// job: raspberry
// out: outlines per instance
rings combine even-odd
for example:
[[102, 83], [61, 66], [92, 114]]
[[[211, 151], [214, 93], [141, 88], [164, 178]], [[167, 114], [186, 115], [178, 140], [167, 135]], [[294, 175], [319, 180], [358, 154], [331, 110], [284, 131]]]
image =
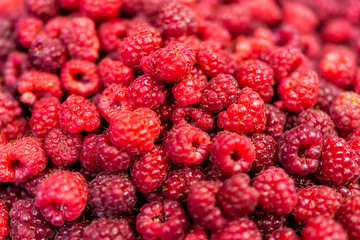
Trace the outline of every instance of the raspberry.
[[342, 185], [341, 185], [336, 188], [336, 191], [342, 195], [343, 200], [351, 196], [356, 195], [360, 195], [360, 185], [357, 183], [352, 183], [346, 186]]
[[164, 141], [164, 148], [168, 156], [172, 161], [176, 163], [180, 163], [190, 165], [197, 165], [207, 158], [210, 145], [210, 138], [208, 134], [202, 131], [198, 128], [194, 127], [186, 123], [176, 125], [172, 130], [170, 130]]
[[236, 173], [247, 172], [249, 171], [254, 160], [256, 155], [255, 149], [251, 141], [248, 137], [240, 135], [236, 133], [228, 132], [224, 131], [219, 133], [212, 139], [212, 143], [210, 147], [210, 160], [214, 165], [217, 168], [227, 173], [236, 174]]
[[85, 222], [79, 221], [74, 221], [76, 222], [71, 222], [67, 223], [61, 227], [54, 237], [54, 240], [79, 240], [82, 238], [83, 232], [86, 227], [86, 226]]
[[208, 239], [207, 236], [205, 229], [199, 226], [199, 225], [195, 225], [189, 228], [191, 229], [186, 233], [185, 240], [206, 240]]
[[360, 126], [360, 105], [359, 107], [360, 101], [360, 95], [357, 94], [351, 91], [346, 91], [339, 94], [335, 99], [332, 104], [330, 108], [330, 115], [332, 119], [338, 128], [342, 131], [351, 131], [355, 129]]
[[9, 215], [9, 211], [4, 201], [2, 200], [0, 200], [0, 233], [0, 237], [5, 237], [9, 234], [10, 230], [9, 223], [8, 225]]
[[55, 173], [47, 178], [38, 186], [36, 198], [35, 197], [36, 203], [44, 217], [54, 225], [59, 226], [63, 225], [65, 221], [72, 221], [79, 217], [81, 213], [85, 208], [87, 197], [89, 190], [85, 178], [81, 174], [67, 171], [63, 171], [61, 172]]
[[162, 40], [160, 32], [155, 28], [148, 25], [139, 25], [134, 28], [128, 36], [124, 38], [120, 45], [118, 49], [118, 53], [119, 57], [125, 65], [136, 70], [140, 70], [140, 61], [142, 57], [147, 56], [152, 53], [158, 49], [162, 46]]
[[256, 156], [253, 162], [252, 163], [252, 169], [256, 171], [256, 172], [260, 172], [266, 169], [271, 166], [274, 166], [277, 161], [277, 155], [278, 157], [277, 151], [278, 151], [277, 147], [277, 143], [274, 139], [274, 138], [269, 135], [261, 133], [251, 135], [251, 139], [256, 152]]
[[56, 128], [60, 128], [60, 123], [59, 118], [60, 114], [61, 104], [58, 98], [54, 97], [43, 97], [34, 104], [33, 110], [31, 114], [30, 123], [32, 132], [36, 137], [42, 138], [46, 136], [49, 131]]
[[60, 40], [56, 38], [55, 39], [43, 36], [38, 36], [40, 37], [35, 38], [31, 45], [29, 49], [28, 57], [33, 66], [37, 67], [41, 70], [51, 72], [55, 71], [61, 68], [63, 64], [67, 61], [66, 50]]
[[274, 33], [274, 40], [276, 44], [282, 47], [291, 47], [301, 49], [303, 48], [302, 43], [301, 35], [297, 29], [291, 26], [285, 25], [283, 25], [278, 27]]
[[191, 107], [177, 107], [174, 111], [172, 115], [172, 123], [176, 125], [180, 123], [188, 123], [195, 127], [196, 127], [204, 131], [211, 131], [213, 130], [215, 126], [215, 122], [211, 113], [207, 112], [206, 111], [199, 108]]
[[119, 18], [115, 18], [101, 23], [98, 29], [98, 34], [102, 49], [110, 53], [116, 51], [120, 45], [123, 37], [125, 37], [126, 31], [126, 24], [124, 20]]
[[75, 95], [70, 95], [62, 105], [60, 116], [60, 125], [62, 129], [71, 133], [77, 133], [83, 130], [88, 132], [92, 131], [96, 129], [100, 126], [100, 117], [98, 112], [95, 106], [87, 99], [83, 97]]
[[100, 0], [79, 0], [79, 4], [80, 10], [90, 17], [96, 20], [104, 19], [108, 19], [116, 17], [119, 13], [122, 7], [122, 0], [104, 0], [106, 1]]
[[20, 79], [20, 76], [31, 68], [31, 65], [28, 60], [27, 55], [21, 52], [14, 51], [8, 55], [8, 57], [4, 64], [4, 67], [3, 71], [5, 83], [8, 86], [13, 89], [17, 89], [18, 83]]
[[169, 94], [168, 90], [165, 87], [164, 83], [160, 82], [160, 80], [154, 78], [149, 75], [145, 74], [136, 78], [129, 86], [127, 90], [130, 103], [137, 108], [145, 107], [146, 108], [155, 109], [164, 103]]
[[336, 135], [335, 124], [327, 114], [320, 110], [308, 109], [305, 111], [300, 113], [297, 118], [296, 125], [304, 125], [312, 127], [316, 130], [322, 133], [323, 137], [324, 136], [328, 134]]
[[274, 48], [270, 48], [267, 50], [263, 51], [260, 55], [260, 60], [268, 64], [273, 68], [275, 75], [277, 79], [281, 79], [286, 77], [290, 75], [296, 68], [302, 64], [302, 56], [301, 52], [297, 48], [285, 47], [276, 47]]
[[235, 103], [229, 106], [226, 111], [221, 112], [218, 116], [217, 123], [218, 127], [230, 131], [235, 131], [241, 133], [261, 132], [265, 130], [265, 125], [266, 121], [265, 114], [265, 107], [264, 102], [257, 93], [249, 88], [243, 88], [237, 103]]
[[10, 122], [17, 116], [19, 116], [22, 114], [22, 110], [18, 101], [17, 101], [9, 94], [0, 92], [0, 127], [1, 127]]
[[11, 141], [19, 139], [23, 137], [28, 134], [29, 128], [29, 124], [27, 119], [23, 117], [18, 117], [20, 118], [15, 118], [9, 123], [8, 123], [1, 128], [1, 132], [6, 136], [7, 140]]
[[78, 8], [79, 2], [78, 0], [58, 0], [62, 8], [63, 8], [67, 10], [76, 10]]
[[79, 160], [84, 168], [90, 171], [98, 172], [102, 170], [100, 161], [99, 160], [97, 156], [98, 155], [96, 147], [97, 146], [97, 142], [96, 141], [97, 135], [89, 133], [84, 139], [83, 145], [80, 153], [80, 157]]
[[29, 13], [35, 16], [44, 20], [51, 18], [58, 14], [59, 8], [58, 2], [55, 0], [26, 0], [25, 2], [27, 9]]
[[281, 229], [287, 226], [288, 224], [288, 218], [284, 215], [278, 215], [273, 213], [267, 212], [265, 212], [260, 209], [256, 209], [256, 211], [250, 215], [250, 217], [256, 224], [259, 229], [263, 235], [269, 234], [279, 229]]
[[150, 192], [161, 185], [166, 178], [167, 170], [169, 166], [168, 162], [168, 158], [166, 156], [163, 148], [159, 146], [154, 146], [150, 151], [139, 158], [135, 160], [134, 164], [131, 168], [131, 172], [132, 180], [134, 184], [138, 190], [145, 194]]
[[58, 98], [62, 97], [63, 93], [61, 86], [60, 80], [59, 80], [58, 76], [49, 73], [32, 70], [23, 74], [19, 83], [18, 91], [21, 95], [20, 100], [24, 103], [30, 105], [34, 105], [37, 100], [42, 96], [46, 96], [50, 95]]
[[281, 168], [273, 167], [269, 167], [268, 169], [262, 172], [253, 179], [253, 186], [258, 190], [260, 194], [259, 203], [260, 207], [265, 211], [271, 212], [275, 213], [279, 215], [284, 214], [288, 214], [292, 211], [295, 206], [297, 202], [297, 196], [294, 182], [285, 171]]
[[305, 226], [302, 232], [302, 239], [304, 240], [321, 239], [325, 239], [344, 240], [348, 239], [348, 235], [340, 224], [330, 217], [318, 216], [318, 217], [310, 219], [306, 225]]
[[94, 220], [84, 229], [83, 236], [83, 240], [109, 239], [115, 239], [117, 238], [127, 240], [133, 240], [134, 238], [134, 234], [129, 225], [127, 221], [123, 219], [116, 219], [100, 218]]
[[163, 203], [155, 201], [145, 205], [141, 208], [139, 213], [136, 219], [136, 228], [139, 233], [146, 239], [180, 239], [184, 237], [184, 232], [188, 225], [188, 220], [183, 209], [179, 203], [175, 201], [168, 200], [164, 200]]
[[241, 91], [239, 88], [238, 82], [231, 75], [227, 74], [220, 74], [215, 77], [211, 79], [211, 80], [205, 87], [202, 93], [201, 103], [201, 107], [206, 110], [212, 113], [217, 113], [231, 105], [231, 104], [236, 103], [240, 95]]
[[179, 82], [175, 84], [172, 90], [173, 95], [176, 100], [178, 104], [178, 105], [183, 107], [189, 105], [195, 104], [200, 102], [202, 97], [202, 93], [204, 89], [207, 82], [207, 78], [205, 74], [203, 74], [201, 70], [197, 68], [193, 68], [190, 73]]
[[26, 200], [30, 198], [30, 196], [26, 190], [23, 185], [23, 183], [11, 183], [13, 184], [8, 184], [3, 187], [0, 193], [0, 197], [5, 203], [8, 209], [11, 209], [16, 201], [21, 200]]
[[260, 232], [257, 228], [254, 222], [247, 218], [242, 218], [228, 223], [225, 227], [221, 228], [213, 239], [216, 240], [228, 239], [257, 240], [262, 240], [262, 237]]
[[19, 45], [24, 48], [28, 48], [32, 45], [31, 44], [36, 37], [38, 33], [42, 30], [43, 26], [43, 21], [40, 19], [33, 17], [25, 17], [16, 21], [14, 28], [15, 36], [16, 39]]
[[84, 17], [75, 17], [69, 21], [67, 25], [61, 30], [60, 38], [64, 44], [70, 57], [86, 61], [95, 61], [99, 56], [100, 44], [96, 34], [95, 24], [90, 18]]
[[10, 20], [0, 17], [0, 36], [1, 34], [0, 40], [0, 44], [2, 48], [0, 51], [0, 58], [6, 58], [9, 53], [15, 49], [16, 45], [14, 40], [13, 37], [12, 31], [13, 25], [10, 21]]
[[16, 201], [10, 211], [9, 215], [11, 219], [10, 224], [11, 227], [10, 234], [11, 239], [17, 240], [26, 239], [48, 239], [52, 238], [55, 234], [55, 228], [47, 221], [44, 218], [40, 212], [39, 208], [35, 204], [34, 199], [30, 199], [26, 200], [20, 200]]
[[105, 59], [102, 59], [98, 66], [98, 68], [99, 74], [102, 80], [105, 87], [109, 87], [112, 83], [119, 84], [125, 86], [127, 86], [131, 84], [131, 83], [134, 79], [134, 75], [132, 69], [126, 66], [120, 61], [114, 61], [108, 58], [103, 58]]
[[342, 225], [345, 229], [349, 235], [350, 239], [358, 239], [360, 235], [360, 213], [359, 209], [360, 203], [360, 196], [355, 195], [348, 198], [344, 200], [340, 209], [337, 214], [337, 219]]
[[310, 58], [318, 58], [320, 54], [321, 48], [320, 38], [315, 34], [308, 34], [310, 35], [306, 35], [302, 36], [302, 40], [303, 52], [305, 55], [306, 56]]
[[351, 22], [344, 18], [335, 18], [330, 20], [329, 20], [322, 30], [322, 36], [325, 41], [330, 42], [338, 43], [345, 42], [351, 38], [353, 30], [353, 26]]
[[296, 235], [295, 231], [293, 229], [289, 228], [284, 228], [276, 230], [270, 234], [266, 235], [266, 236], [265, 240], [300, 240], [300, 237]]
[[168, 100], [158, 108], [154, 110], [157, 114], [158, 117], [162, 120], [171, 120], [172, 116], [172, 115], [174, 111], [178, 106], [176, 102], [172, 98], [168, 98]]
[[210, 45], [204, 48], [208, 48], [209, 53], [207, 54], [211, 54], [211, 49], [213, 44], [217, 44], [223, 48], [228, 48], [231, 44], [231, 36], [230, 32], [219, 23], [214, 21], [210, 21], [202, 20], [204, 21], [199, 21], [198, 26], [198, 35], [200, 35], [203, 42], [208, 41], [214, 42], [206, 45]]
[[268, 1], [256, 0], [254, 1], [248, 1], [244, 2], [244, 8], [248, 10], [254, 20], [257, 20], [268, 24], [272, 24], [277, 23], [280, 19], [281, 21], [282, 15], [281, 10], [276, 1], [270, 0]]
[[195, 55], [192, 51], [190, 47], [179, 42], [173, 42], [161, 49], [160, 49], [149, 55], [141, 59], [141, 67], [144, 73], [148, 74], [165, 82], [176, 82], [188, 74], [189, 74], [192, 68], [196, 61]]
[[274, 94], [274, 90], [272, 86], [275, 84], [274, 73], [272, 69], [266, 64], [258, 60], [247, 60], [249, 61], [242, 62], [240, 66], [236, 76], [241, 88], [249, 87], [258, 93], [262, 99], [266, 102], [270, 101]]
[[221, 5], [215, 12], [215, 19], [225, 27], [232, 35], [236, 36], [246, 32], [249, 28], [251, 19], [248, 11], [243, 6], [243, 5], [235, 3], [236, 4]]
[[316, 14], [311, 8], [300, 2], [298, 3], [296, 2], [286, 1], [284, 5], [283, 6], [284, 22], [288, 25], [295, 27], [298, 30], [303, 34], [310, 33], [315, 30], [318, 24], [319, 24], [319, 20]]
[[8, 141], [5, 136], [4, 134], [0, 133], [0, 147], [3, 146], [5, 146], [8, 142]]
[[359, 159], [355, 151], [351, 149], [344, 139], [335, 136], [329, 135], [323, 139], [323, 147], [320, 161], [316, 176], [319, 181], [331, 184], [339, 185], [340, 184], [345, 184], [349, 182], [353, 182], [357, 181], [360, 175]]
[[0, 180], [4, 182], [24, 182], [28, 178], [33, 176], [45, 169], [47, 162], [46, 154], [42, 144], [39, 139], [30, 137], [26, 137], [18, 140], [13, 143], [9, 143], [2, 148], [0, 155]]
[[[50, 37], [54, 39], [56, 39], [60, 37], [61, 32], [63, 28], [65, 28], [69, 21], [68, 17], [58, 16], [53, 18], [52, 18], [47, 21], [44, 27], [44, 32]], [[60, 1], [62, 0], [58, 0]]]

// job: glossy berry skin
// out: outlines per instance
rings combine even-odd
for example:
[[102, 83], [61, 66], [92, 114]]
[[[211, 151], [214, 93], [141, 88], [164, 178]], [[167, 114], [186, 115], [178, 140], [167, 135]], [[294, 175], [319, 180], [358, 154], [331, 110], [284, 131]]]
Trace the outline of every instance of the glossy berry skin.
[[255, 149], [250, 139], [247, 137], [236, 133], [224, 131], [219, 133], [212, 139], [212, 143], [210, 147], [210, 160], [214, 165], [217, 168], [227, 173], [235, 174], [249, 171], [254, 160], [256, 155]]
[[324, 112], [320, 110], [311, 109], [307, 109], [307, 110], [300, 113], [296, 121], [296, 125], [300, 126], [301, 125], [306, 125], [312, 127], [316, 130], [320, 132], [324, 136], [328, 134], [336, 135], [337, 133], [335, 129], [335, 125], [329, 115], [328, 115]]
[[85, 229], [87, 225], [86, 226], [85, 222], [80, 221], [76, 221], [74, 222], [70, 222], [63, 225], [56, 234], [54, 238], [54, 240], [79, 240], [82, 238], [84, 229]]
[[10, 230], [9, 223], [8, 224], [9, 216], [9, 211], [4, 201], [2, 200], [0, 200], [0, 237], [5, 237], [9, 234]]
[[337, 214], [336, 218], [341, 225], [342, 225], [349, 235], [350, 239], [355, 239], [359, 238], [360, 234], [360, 213], [359, 209], [360, 203], [360, 196], [358, 196], [354, 195], [344, 200], [340, 209]]
[[0, 127], [12, 121], [14, 117], [19, 116], [22, 114], [22, 110], [18, 101], [14, 99], [11, 95], [4, 93], [0, 92]]
[[54, 173], [38, 186], [36, 198], [36, 204], [39, 208], [43, 216], [55, 226], [61, 226], [67, 221], [72, 221], [79, 217], [85, 207], [89, 191], [87, 183], [84, 177], [79, 173], [64, 171], [62, 172]]
[[260, 240], [262, 239], [261, 232], [257, 228], [255, 223], [251, 220], [247, 218], [240, 218], [240, 219], [229, 222], [225, 227], [220, 229], [213, 239], [215, 240], [230, 239], [256, 240]]
[[282, 168], [274, 167], [269, 167], [268, 169], [262, 172], [253, 179], [253, 186], [258, 190], [260, 194], [259, 203], [260, 207], [265, 211], [271, 212], [275, 213], [279, 215], [283, 214], [287, 214], [291, 212], [295, 206], [297, 202], [297, 195], [294, 182], [289, 176]]
[[104, 87], [108, 87], [113, 83], [122, 85], [123, 86], [128, 86], [134, 79], [134, 75], [132, 69], [126, 66], [120, 61], [112, 60], [109, 58], [106, 58], [102, 59], [98, 66], [99, 75], [102, 81]]
[[[54, 39], [59, 38], [60, 35], [62, 30], [67, 24], [69, 20], [67, 17], [63, 16], [58, 16], [50, 19], [46, 22], [44, 28], [44, 32], [50, 37]], [[60, 1], [62, 0], [58, 0]]]
[[265, 107], [264, 102], [257, 93], [249, 88], [243, 88], [237, 103], [235, 103], [229, 106], [226, 111], [219, 113], [217, 123], [218, 127], [228, 131], [235, 131], [239, 133], [243, 133], [262, 132], [265, 128], [266, 119], [265, 114]]
[[330, 217], [318, 216], [318, 217], [310, 219], [306, 225], [305, 226], [302, 232], [302, 239], [305, 240], [326, 239], [343, 240], [347, 240], [348, 236], [341, 224], [337, 222], [332, 218]]
[[121, 0], [108, 0], [102, 1], [98, 0], [92, 1], [94, 0], [79, 0], [79, 4], [80, 10], [93, 19], [98, 20], [102, 19], [106, 19], [116, 17], [119, 13], [122, 7], [123, 1]]
[[181, 239], [184, 235], [184, 231], [188, 225], [188, 220], [183, 209], [179, 203], [175, 201], [168, 200], [164, 200], [163, 203], [156, 201], [146, 204], [141, 208], [139, 213], [136, 219], [136, 228], [138, 232], [142, 235], [144, 239], [157, 239], [161, 240], [170, 239]]
[[82, 237], [83, 240], [109, 239], [115, 239], [117, 238], [127, 240], [135, 240], [134, 234], [131, 228], [126, 220], [122, 219], [116, 219], [100, 218], [92, 221], [84, 230]]
[[200, 108], [190, 107], [177, 107], [174, 111], [171, 119], [173, 124], [178, 125], [176, 124], [183, 123], [188, 123], [195, 127], [208, 132], [213, 130], [215, 126], [215, 122], [212, 114]]

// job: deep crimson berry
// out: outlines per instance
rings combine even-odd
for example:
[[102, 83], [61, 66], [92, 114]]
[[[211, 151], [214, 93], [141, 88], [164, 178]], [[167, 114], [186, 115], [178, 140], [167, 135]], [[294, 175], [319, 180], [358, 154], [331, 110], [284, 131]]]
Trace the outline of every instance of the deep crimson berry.
[[178, 106], [176, 102], [175, 102], [173, 98], [168, 98], [168, 100], [158, 108], [154, 110], [157, 114], [158, 117], [162, 120], [171, 120], [172, 116], [172, 115], [174, 111]]
[[5, 146], [8, 142], [8, 141], [5, 136], [5, 135], [1, 133], [0, 136], [0, 146]]
[[13, 98], [10, 94], [6, 93], [4, 93], [0, 91], [0, 127], [1, 127], [10, 122], [17, 116], [19, 116], [22, 114], [22, 110], [18, 101]]
[[123, 1], [121, 0], [78, 0], [78, 5], [81, 11], [83, 12], [90, 17], [96, 20], [107, 19], [116, 17], [119, 13], [122, 7]]
[[360, 195], [360, 185], [357, 183], [351, 183], [346, 186], [342, 185], [341, 185], [336, 188], [336, 191], [341, 194], [343, 200], [354, 195]]
[[260, 172], [266, 169], [271, 166], [274, 166], [277, 161], [278, 151], [277, 143], [274, 139], [274, 138], [269, 135], [262, 133], [258, 133], [251, 136], [251, 140], [255, 149], [256, 153], [256, 155], [255, 159], [252, 163], [252, 169], [256, 171], [256, 172]]
[[250, 216], [250, 217], [255, 223], [263, 235], [269, 234], [279, 229], [281, 229], [287, 226], [289, 221], [288, 222], [288, 217], [285, 215], [278, 215], [274, 213], [268, 212], [266, 212], [258, 208]]
[[8, 209], [12, 210], [11, 209], [15, 202], [19, 200], [26, 200], [31, 198], [24, 186], [24, 184], [19, 182], [15, 182], [15, 183], [8, 184], [2, 187], [2, 189], [0, 192], [0, 197], [5, 203]]
[[[61, 32], [63, 28], [65, 28], [69, 21], [69, 18], [62, 16], [58, 16], [53, 18], [52, 18], [47, 21], [44, 27], [44, 32], [50, 37], [54, 39], [56, 39], [60, 37]], [[58, 0], [60, 1], [62, 0]]]
[[350, 239], [355, 239], [359, 238], [360, 234], [360, 210], [359, 212], [360, 206], [360, 196], [358, 196], [354, 195], [344, 200], [340, 209], [337, 214], [337, 219], [342, 225], [345, 229], [349, 235]]
[[97, 172], [98, 172], [102, 170], [100, 160], [98, 157], [97, 148], [96, 149], [97, 143], [97, 135], [89, 133], [84, 139], [83, 145], [80, 154], [80, 156], [79, 160], [84, 168], [90, 171]]
[[98, 67], [99, 74], [104, 86], [107, 87], [114, 83], [116, 84], [120, 84], [124, 86], [128, 86], [135, 79], [132, 69], [126, 66], [120, 61], [111, 60], [110, 58], [103, 58], [99, 64]]
[[307, 110], [300, 113], [296, 121], [296, 125], [301, 126], [299, 125], [304, 125], [312, 127], [316, 130], [322, 133], [323, 137], [324, 136], [328, 134], [336, 135], [335, 125], [329, 115], [328, 115], [324, 112], [320, 110], [311, 109], [307, 109]]
[[9, 141], [13, 141], [19, 139], [23, 137], [29, 133], [29, 124], [28, 119], [27, 119], [24, 117], [18, 117], [20, 118], [15, 118], [10, 122], [4, 125], [1, 129], [2, 134], [4, 134], [5, 135], [7, 140]]
[[191, 226], [186, 235], [184, 240], [207, 240], [208, 238], [205, 229], [198, 225], [195, 225]]
[[59, 9], [59, 5], [57, 1], [55, 0], [26, 0], [25, 2], [27, 9], [31, 14], [44, 20], [48, 19], [55, 16], [58, 13]]
[[215, 122], [213, 118], [212, 114], [200, 108], [190, 107], [177, 107], [174, 111], [171, 118], [172, 122], [176, 125], [180, 123], [188, 123], [195, 127], [196, 127], [204, 131], [211, 131], [213, 130], [215, 126]]
[[261, 233], [254, 222], [251, 220], [247, 218], [240, 218], [229, 223], [218, 231], [213, 239], [215, 240], [230, 239], [234, 239], [253, 240], [261, 240], [262, 238]]
[[6, 85], [13, 89], [17, 89], [19, 81], [20, 81], [20, 76], [31, 68], [31, 64], [29, 62], [26, 54], [22, 52], [20, 52], [14, 51], [9, 54], [4, 64], [3, 70], [4, 80]]
[[0, 237], [4, 238], [9, 234], [10, 230], [9, 223], [8, 224], [9, 216], [9, 211], [4, 201], [2, 200], [0, 200]]
[[125, 240], [134, 240], [134, 234], [129, 225], [127, 221], [123, 219], [116, 219], [100, 218], [94, 220], [85, 228], [82, 236], [83, 240], [87, 240], [108, 239], [114, 239], [119, 238]]
[[289, 228], [286, 227], [286, 228], [279, 229], [274, 231], [270, 234], [267, 234], [265, 238], [265, 240], [300, 240], [300, 238], [295, 232], [293, 229]]
[[291, 47], [299, 49], [303, 49], [302, 43], [302, 39], [299, 31], [295, 28], [291, 26], [287, 25], [282, 25], [277, 28], [274, 33], [274, 40], [276, 45], [283, 47]]
[[16, 21], [14, 28], [15, 36], [15, 37], [19, 45], [24, 48], [29, 48], [31, 44], [43, 27], [43, 22], [42, 20], [35, 17], [25, 17]]
[[348, 239], [348, 236], [341, 224], [337, 222], [332, 218], [327, 216], [319, 216], [309, 220], [307, 224], [305, 226], [302, 232], [302, 240], [327, 239], [340, 240], [344, 240]]
[[82, 238], [84, 229], [87, 227], [86, 223], [82, 221], [77, 221], [73, 222], [70, 222], [65, 224], [59, 229], [54, 238], [54, 240], [79, 240]]
[[250, 25], [251, 18], [249, 13], [246, 8], [245, 8], [240, 4], [235, 3], [233, 4], [223, 5], [218, 8], [215, 12], [215, 19], [225, 27], [232, 35], [236, 36], [246, 32], [249, 29]]
[[102, 49], [109, 53], [116, 51], [120, 45], [123, 37], [125, 37], [126, 33], [126, 24], [124, 20], [119, 18], [115, 18], [101, 23], [99, 26], [98, 30], [98, 34]]

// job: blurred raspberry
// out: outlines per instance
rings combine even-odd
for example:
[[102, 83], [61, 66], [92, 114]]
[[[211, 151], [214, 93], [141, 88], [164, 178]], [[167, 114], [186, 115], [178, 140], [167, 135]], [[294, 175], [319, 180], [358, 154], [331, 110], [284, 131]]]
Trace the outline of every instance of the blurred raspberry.
[[135, 77], [133, 72], [130, 68], [126, 66], [120, 61], [110, 60], [112, 59], [107, 58], [103, 58], [99, 64], [98, 67], [99, 74], [103, 83], [104, 87], [109, 87], [112, 83], [123, 85], [123, 86], [127, 86], [131, 84]]
[[318, 24], [319, 24], [319, 20], [316, 14], [311, 8], [304, 4], [300, 2], [298, 2], [286, 1], [284, 5], [283, 6], [284, 22], [289, 25], [294, 27], [299, 30], [302, 34], [310, 33], [315, 30]]
[[282, 15], [281, 10], [276, 1], [272, 0], [254, 0], [252, 1], [246, 1], [242, 2], [245, 9], [247, 9], [253, 20], [257, 20], [264, 23], [269, 24], [271, 25], [277, 23], [280, 19], [281, 21]]
[[295, 28], [291, 26], [287, 25], [281, 25], [275, 30], [273, 38], [276, 45], [283, 47], [290, 47], [299, 49], [303, 49], [301, 36], [299, 31]]
[[326, 112], [329, 112], [330, 106], [331, 108], [332, 103], [336, 98], [342, 91], [341, 89], [329, 82], [324, 80], [320, 79], [319, 91], [318, 92], [317, 105], [319, 105], [320, 109]]
[[10, 230], [9, 223], [8, 224], [9, 216], [9, 211], [4, 201], [2, 200], [0, 200], [0, 237], [3, 238], [4, 238], [9, 234]]
[[245, 33], [249, 30], [250, 26], [251, 17], [249, 13], [246, 8], [243, 7], [243, 5], [236, 3], [232, 4], [224, 5], [220, 6], [215, 12], [214, 15], [215, 15], [215, 19], [225, 27], [232, 35], [236, 36]]
[[10, 94], [0, 92], [0, 127], [1, 127], [10, 122], [17, 116], [19, 116], [22, 114], [22, 110], [18, 101], [13, 98]]
[[255, 159], [252, 163], [252, 170], [255, 170], [256, 172], [260, 172], [266, 169], [271, 166], [274, 166], [277, 161], [278, 153], [278, 147], [277, 143], [274, 139], [274, 138], [269, 135], [262, 133], [258, 133], [251, 136], [251, 140], [255, 149], [256, 153], [256, 155]]
[[204, 110], [200, 108], [190, 107], [177, 107], [174, 111], [171, 118], [172, 122], [176, 125], [180, 123], [188, 123], [195, 127], [196, 127], [204, 131], [205, 131], [209, 132], [213, 130], [215, 126], [215, 122], [211, 113], [207, 112]]
[[335, 221], [333, 218], [329, 217], [322, 216], [318, 216], [318, 217], [310, 219], [306, 225], [305, 226], [302, 232], [302, 239], [304, 240], [323, 239], [331, 239], [344, 240], [348, 239], [348, 236], [341, 224]]
[[[55, 39], [58, 39], [60, 36], [62, 29], [66, 27], [69, 21], [69, 18], [62, 16], [58, 16], [53, 18], [52, 18], [47, 21], [44, 27], [44, 31], [48, 37]], [[58, 0], [60, 1], [62, 0]]]
[[[208, 44], [211, 49], [211, 45], [217, 45], [221, 47], [222, 48], [228, 48], [231, 44], [231, 35], [229, 31], [219, 23], [215, 21], [201, 20], [203, 21], [199, 21], [198, 26], [198, 34], [200, 35], [201, 39], [203, 42], [208, 41], [214, 42], [213, 43]], [[210, 4], [207, 2], [205, 2], [205, 4]], [[198, 4], [199, 7], [202, 4]], [[210, 13], [213, 14], [213, 12]]]
[[329, 20], [323, 28], [322, 30], [322, 34], [321, 34], [324, 40], [328, 42], [339, 43], [348, 41], [350, 39], [353, 29], [352, 23], [346, 19], [344, 18], [334, 18]]
[[58, 0], [60, 4], [61, 7], [67, 10], [75, 10], [77, 9], [79, 4], [79, 0]]
[[59, 10], [59, 5], [57, 0], [26, 0], [25, 2], [28, 12], [36, 17], [46, 20], [53, 17], [57, 15]]
[[43, 27], [43, 21], [40, 19], [33, 17], [25, 17], [16, 21], [14, 28], [15, 36], [16, 39], [19, 45], [24, 48], [28, 48], [32, 45], [31, 44]]
[[213, 239], [216, 240], [228, 239], [232, 239], [253, 240], [261, 240], [262, 238], [261, 234], [255, 223], [251, 220], [247, 218], [242, 218], [238, 219], [228, 223], [225, 227], [219, 229], [219, 231], [218, 231]]
[[31, 198], [24, 186], [24, 184], [22, 183], [16, 182], [18, 183], [11, 183], [4, 186], [3, 186], [1, 191], [0, 192], [0, 197], [5, 203], [8, 209], [12, 210], [11, 209], [15, 202], [19, 200], [26, 200]]
[[122, 8], [123, 2], [122, 0], [78, 0], [78, 5], [81, 11], [83, 12], [90, 17], [96, 20], [107, 19], [113, 18], [117, 16]]
[[29, 133], [29, 124], [28, 119], [27, 119], [23, 117], [18, 117], [20, 118], [15, 118], [10, 122], [5, 125], [1, 128], [1, 132], [5, 135], [7, 140], [9, 141], [13, 141], [19, 139], [23, 137]]
[[119, 47], [121, 43], [123, 37], [125, 37], [126, 31], [126, 23], [123, 19], [117, 18], [115, 18], [101, 23], [98, 28], [98, 34], [102, 49], [110, 53], [116, 51]]
[[20, 76], [31, 68], [31, 64], [29, 62], [26, 54], [22, 52], [14, 51], [9, 54], [7, 59], [4, 64], [3, 71], [4, 78], [5, 82], [6, 85], [12, 89], [16, 90], [18, 86], [20, 80]]
[[207, 240], [208, 238], [205, 229], [199, 226], [200, 225], [195, 225], [191, 226], [186, 235], [184, 240]]

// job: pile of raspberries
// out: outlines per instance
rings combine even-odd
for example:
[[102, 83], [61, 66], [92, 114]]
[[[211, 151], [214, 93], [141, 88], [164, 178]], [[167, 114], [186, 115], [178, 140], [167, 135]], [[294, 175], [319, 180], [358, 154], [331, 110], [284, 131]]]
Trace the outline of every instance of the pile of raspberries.
[[0, 0], [0, 239], [29, 240], [342, 240], [360, 240], [360, 66], [360, 0], [9, 0]]

